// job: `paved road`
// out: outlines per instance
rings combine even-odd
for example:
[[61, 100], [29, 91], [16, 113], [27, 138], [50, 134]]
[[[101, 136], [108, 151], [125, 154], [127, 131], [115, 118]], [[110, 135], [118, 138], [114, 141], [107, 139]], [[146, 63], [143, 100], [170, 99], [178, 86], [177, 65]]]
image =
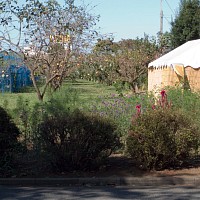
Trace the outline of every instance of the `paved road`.
[[132, 199], [137, 200], [141, 199], [164, 200], [195, 200], [200, 199], [200, 188], [188, 187], [184, 186], [172, 186], [150, 187], [117, 187], [106, 186], [104, 187], [73, 187], [20, 187], [4, 186], [0, 186], [0, 200], [67, 200], [80, 200], [78, 199], [85, 200], [107, 200], [126, 199], [124, 200]]

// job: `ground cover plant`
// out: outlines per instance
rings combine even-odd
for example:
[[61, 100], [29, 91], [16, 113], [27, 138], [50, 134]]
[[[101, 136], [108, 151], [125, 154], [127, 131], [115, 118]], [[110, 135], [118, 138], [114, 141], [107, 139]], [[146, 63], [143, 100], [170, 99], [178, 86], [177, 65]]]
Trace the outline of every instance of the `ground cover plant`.
[[115, 93], [105, 96], [98, 96], [98, 98], [94, 101], [96, 102], [92, 102], [89, 108], [89, 112], [99, 115], [101, 117], [107, 117], [115, 121], [117, 124], [118, 133], [121, 139], [122, 145], [122, 149], [126, 148], [125, 147], [125, 143], [128, 133], [132, 116], [135, 111], [135, 105], [139, 102], [141, 102], [145, 111], [146, 106], [147, 107], [149, 99], [147, 93], [132, 95], [130, 94], [122, 96]]

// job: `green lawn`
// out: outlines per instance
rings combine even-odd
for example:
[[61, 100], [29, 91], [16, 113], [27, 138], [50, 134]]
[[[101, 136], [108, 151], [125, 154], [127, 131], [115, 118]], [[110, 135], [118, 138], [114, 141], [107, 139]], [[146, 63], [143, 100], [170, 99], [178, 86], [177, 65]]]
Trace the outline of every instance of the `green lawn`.
[[[57, 93], [64, 93], [69, 90], [69, 95], [71, 95], [70, 92], [71, 91], [75, 92], [78, 98], [78, 101], [83, 104], [88, 104], [93, 101], [94, 101], [100, 96], [107, 96], [111, 94], [116, 93], [115, 88], [112, 86], [108, 86], [94, 82], [92, 82], [84, 80], [79, 79], [74, 82], [70, 81], [66, 81], [61, 88], [53, 95], [57, 95]], [[0, 93], [0, 105], [3, 106], [7, 105], [9, 109], [15, 108], [16, 106], [16, 102], [19, 96], [20, 96], [24, 99], [28, 100], [31, 104], [33, 104], [38, 101], [36, 93], [34, 90], [30, 90], [30, 92], [16, 93]], [[44, 101], [47, 101], [49, 97], [49, 93], [46, 93], [46, 95]]]

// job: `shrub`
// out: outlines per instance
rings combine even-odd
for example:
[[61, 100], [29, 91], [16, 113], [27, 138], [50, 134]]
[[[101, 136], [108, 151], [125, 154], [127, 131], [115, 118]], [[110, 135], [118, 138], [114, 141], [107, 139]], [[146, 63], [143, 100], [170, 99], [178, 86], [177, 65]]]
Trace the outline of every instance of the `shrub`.
[[19, 129], [22, 134], [24, 138], [24, 142], [27, 143], [30, 139], [31, 136], [30, 119], [31, 108], [29, 100], [22, 97], [23, 96], [18, 96], [18, 98], [16, 100], [16, 107], [13, 109], [12, 114], [12, 115], [14, 119], [15, 123]]
[[95, 116], [84, 114], [77, 110], [75, 111], [66, 113], [65, 116], [62, 115], [59, 117], [50, 116], [45, 119], [43, 123], [40, 124], [39, 129], [40, 139], [44, 152], [48, 155], [51, 160], [51, 163], [54, 168], [55, 169], [63, 171], [68, 170], [89, 170], [100, 165], [111, 153], [119, 144], [119, 140], [117, 135], [115, 131], [117, 127], [111, 122], [106, 119]]
[[127, 139], [127, 151], [136, 162], [139, 166], [145, 169], [161, 169], [165, 168], [174, 167], [184, 163], [191, 156], [198, 150], [199, 139], [200, 133], [198, 128], [189, 117], [185, 115], [183, 111], [170, 108], [165, 108], [161, 107], [154, 110], [150, 110], [138, 115], [134, 120], [130, 130], [130, 134]]
[[10, 117], [5, 110], [1, 107], [0, 108], [0, 150], [0, 172], [4, 172], [10, 168], [12, 163], [14, 154], [15, 154], [18, 149], [19, 145], [18, 138], [20, 134], [19, 130], [18, 129], [11, 119]]

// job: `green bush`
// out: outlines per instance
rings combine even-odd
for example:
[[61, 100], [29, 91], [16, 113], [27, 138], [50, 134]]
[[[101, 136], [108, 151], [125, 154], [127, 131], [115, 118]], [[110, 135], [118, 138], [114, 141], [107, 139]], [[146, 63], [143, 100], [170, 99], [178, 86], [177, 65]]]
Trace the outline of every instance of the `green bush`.
[[26, 143], [30, 140], [31, 135], [30, 118], [31, 108], [29, 100], [24, 98], [25, 97], [19, 96], [18, 96], [16, 100], [16, 106], [11, 113], [13, 117], [15, 123], [19, 129], [23, 136], [24, 140], [23, 142]]
[[179, 108], [183, 110], [187, 113], [188, 116], [192, 116], [191, 117], [194, 121], [196, 123], [200, 126], [200, 117], [199, 119], [200, 113], [200, 93], [198, 92], [192, 92], [189, 90], [183, 90], [179, 88], [177, 88], [171, 87], [167, 89], [168, 97], [169, 98], [171, 99], [175, 108]]
[[13, 157], [17, 151], [19, 147], [18, 137], [20, 136], [20, 133], [18, 129], [11, 119], [11, 118], [7, 113], [1, 106], [0, 108], [0, 173], [5, 172], [5, 170], [9, 170], [11, 167], [13, 159]]
[[198, 127], [194, 124], [192, 120], [180, 110], [174, 110], [171, 108], [162, 109], [164, 108], [159, 108], [155, 110], [149, 110], [135, 118], [132, 125], [130, 130], [130, 134], [127, 139], [127, 151], [140, 167], [144, 169], [161, 169], [175, 167], [186, 162], [188, 158], [196, 153], [198, 149], [200, 133]]
[[39, 129], [40, 139], [44, 153], [48, 156], [54, 169], [61, 171], [72, 170], [90, 170], [96, 167], [100, 166], [105, 159], [111, 154], [113, 150], [119, 146], [119, 139], [116, 133], [115, 134], [116, 127], [113, 123], [105, 119], [95, 116], [84, 114], [77, 110], [75, 111], [66, 113], [65, 116], [61, 115], [60, 117], [49, 116], [40, 124]]

